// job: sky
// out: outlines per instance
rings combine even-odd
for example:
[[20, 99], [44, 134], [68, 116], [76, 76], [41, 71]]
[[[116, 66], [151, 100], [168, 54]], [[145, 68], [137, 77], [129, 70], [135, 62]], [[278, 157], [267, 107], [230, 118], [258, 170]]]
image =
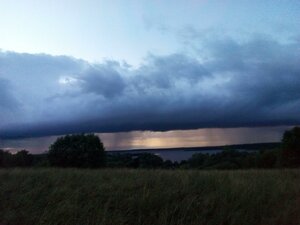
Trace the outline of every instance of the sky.
[[255, 0], [251, 1], [237, 0], [210, 1], [206, 0], [128, 0], [59, 0], [0, 0], [0, 147], [5, 149], [26, 148], [33, 152], [44, 151], [57, 136], [73, 133], [97, 132], [108, 149], [118, 149], [216, 145], [225, 144], [279, 141], [284, 130], [300, 123], [300, 2], [296, 0]]

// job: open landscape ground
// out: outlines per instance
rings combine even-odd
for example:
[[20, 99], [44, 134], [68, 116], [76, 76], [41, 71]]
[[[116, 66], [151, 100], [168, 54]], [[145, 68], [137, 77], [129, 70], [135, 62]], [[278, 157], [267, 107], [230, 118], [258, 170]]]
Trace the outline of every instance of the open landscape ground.
[[0, 225], [126, 225], [221, 225], [293, 225], [300, 224], [300, 170], [256, 170], [234, 171], [139, 170], [120, 169], [116, 170], [109, 169], [97, 170], [63, 169], [1, 169], [0, 174]]

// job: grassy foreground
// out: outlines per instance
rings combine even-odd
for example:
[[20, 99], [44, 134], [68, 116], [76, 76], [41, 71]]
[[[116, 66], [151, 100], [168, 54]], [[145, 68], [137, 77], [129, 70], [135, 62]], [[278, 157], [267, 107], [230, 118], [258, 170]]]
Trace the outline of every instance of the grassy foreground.
[[300, 224], [300, 170], [259, 170], [237, 171], [187, 171], [139, 170], [109, 170], [45, 169], [15, 169], [13, 170], [0, 170], [0, 225], [7, 225], [123, 225], [203, 225], [207, 224], [214, 225], [292, 225]]

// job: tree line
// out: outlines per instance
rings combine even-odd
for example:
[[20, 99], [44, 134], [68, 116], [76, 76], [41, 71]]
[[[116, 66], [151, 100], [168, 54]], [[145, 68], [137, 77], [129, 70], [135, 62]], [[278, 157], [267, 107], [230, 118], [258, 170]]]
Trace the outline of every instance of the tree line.
[[14, 154], [0, 149], [0, 167], [63, 167], [86, 168], [101, 168], [105, 167], [112, 168], [155, 168], [174, 169], [178, 168], [187, 169], [235, 169], [258, 168], [293, 168], [300, 167], [300, 127], [295, 127], [284, 133], [280, 147], [273, 149], [269, 149], [257, 151], [242, 151], [227, 149], [219, 153], [213, 154], [194, 154], [190, 159], [179, 162], [173, 162], [169, 160], [164, 160], [160, 157], [156, 155], [148, 153], [134, 154], [106, 154], [103, 144], [98, 136], [93, 134], [83, 134], [67, 135], [63, 137], [59, 137], [49, 148], [49, 150], [46, 154], [34, 155], [25, 150], [21, 150]]

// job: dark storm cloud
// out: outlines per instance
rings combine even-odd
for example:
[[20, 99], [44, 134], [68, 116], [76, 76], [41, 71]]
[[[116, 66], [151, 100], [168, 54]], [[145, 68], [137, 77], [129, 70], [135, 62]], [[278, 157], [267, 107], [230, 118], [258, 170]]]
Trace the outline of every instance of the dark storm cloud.
[[119, 64], [116, 62], [107, 62], [103, 65], [98, 65], [85, 71], [81, 79], [80, 79], [83, 92], [98, 94], [108, 98], [116, 96], [122, 94], [123, 91], [125, 87], [125, 83], [123, 79], [119, 73], [114, 67], [119, 67]]
[[[269, 115], [273, 114], [271, 120], [275, 119], [275, 114], [280, 113], [279, 118], [288, 118], [297, 120], [300, 108], [294, 107], [299, 104], [300, 96], [300, 69], [299, 62], [300, 58], [299, 49], [299, 44], [290, 44], [283, 45], [274, 41], [259, 38], [245, 44], [239, 44], [231, 40], [223, 41], [213, 45], [213, 59], [208, 66], [215, 73], [231, 73], [230, 77], [231, 81], [228, 87], [232, 93], [238, 94], [241, 98], [238, 105], [242, 105], [243, 103], [247, 103], [248, 107], [261, 111], [264, 119], [268, 121]], [[240, 98], [237, 97], [232, 99], [234, 102]], [[287, 115], [282, 115], [284, 110]]]
[[[92, 64], [72, 58], [43, 55], [26, 55], [14, 53], [1, 53], [0, 71], [7, 71], [0, 75], [11, 84], [11, 91], [18, 102], [23, 102], [20, 106], [22, 113], [20, 117], [11, 118], [5, 123], [0, 125], [0, 137], [8, 138], [55, 135], [78, 132], [114, 132], [136, 130], [151, 130], [160, 131], [176, 129], [188, 129], [214, 127], [228, 127], [290, 125], [300, 123], [300, 43], [296, 41], [284, 42], [279, 42], [268, 37], [259, 36], [250, 40], [238, 41], [230, 38], [216, 39], [207, 39], [196, 48], [193, 54], [180, 53], [164, 56], [149, 55], [140, 67], [136, 68], [129, 67], [124, 64], [113, 61], [107, 61], [100, 64]], [[8, 104], [4, 96], [1, 104]]]
[[3, 109], [10, 110], [14, 109], [16, 108], [18, 104], [14, 97], [13, 98], [13, 93], [11, 92], [10, 87], [9, 81], [8, 81], [4, 79], [0, 78], [0, 100], [1, 98], [0, 105], [0, 109], [5, 110]]
[[150, 88], [154, 86], [155, 87], [164, 89], [168, 89], [175, 86], [177, 82], [186, 82], [190, 83], [197, 82], [204, 77], [209, 75], [209, 73], [197, 60], [182, 54], [173, 54], [167, 56], [159, 57], [151, 55], [147, 59], [147, 64], [140, 67], [136, 72], [137, 76], [135, 76], [136, 86], [143, 85], [145, 89]]

